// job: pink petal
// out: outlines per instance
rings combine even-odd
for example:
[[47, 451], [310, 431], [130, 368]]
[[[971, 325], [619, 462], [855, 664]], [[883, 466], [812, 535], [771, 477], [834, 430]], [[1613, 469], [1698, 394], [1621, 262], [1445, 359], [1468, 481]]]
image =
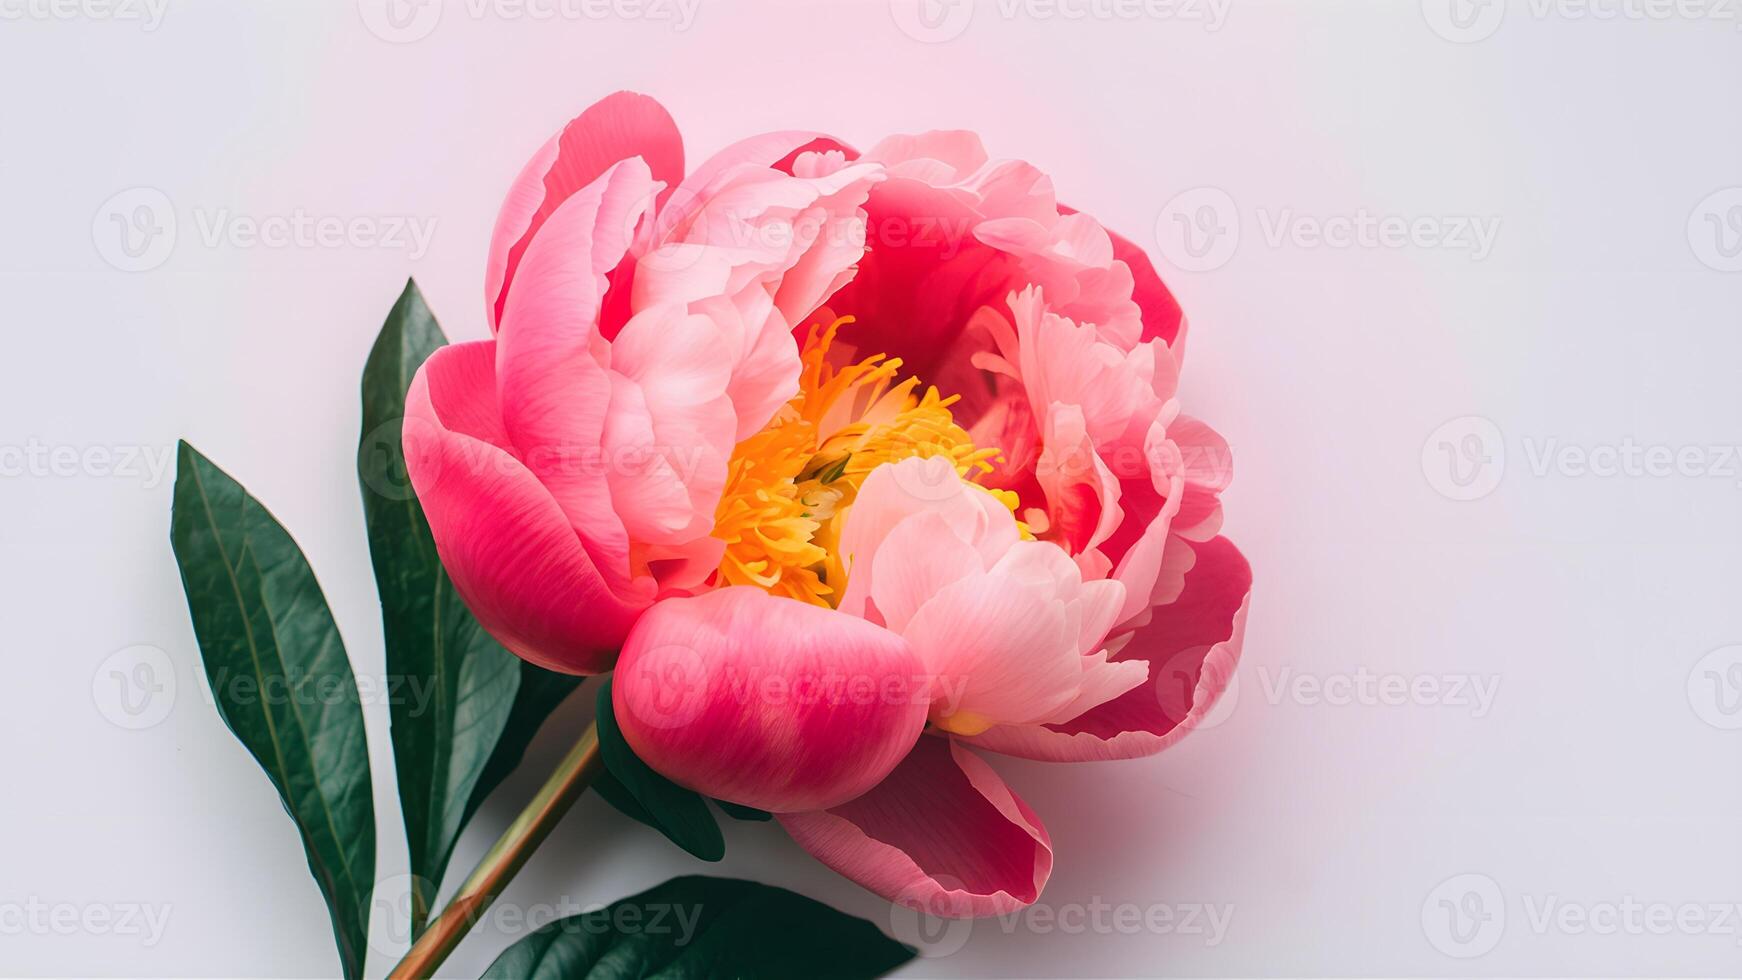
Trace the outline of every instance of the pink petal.
[[661, 600], [641, 618], [625, 644], [613, 683], [614, 706], [626, 739], [643, 760], [673, 781], [713, 797], [776, 812], [824, 809], [854, 798], [879, 783], [910, 750], [923, 729], [928, 691], [922, 668], [906, 642], [886, 629], [836, 611], [771, 595], [752, 587], [731, 587], [692, 597]]
[[847, 568], [848, 583], [838, 609], [853, 616], [866, 616], [866, 602], [876, 593], [876, 553], [896, 526], [917, 513], [936, 513], [957, 539], [970, 544], [982, 557], [982, 568], [993, 562], [1021, 538], [1015, 520], [1006, 507], [987, 492], [962, 480], [946, 458], [912, 458], [880, 466], [866, 477], [844, 522], [838, 552]]
[[730, 353], [720, 332], [709, 318], [686, 313], [680, 305], [654, 307], [631, 318], [611, 346], [612, 397], [603, 435], [605, 470], [614, 507], [632, 540], [651, 545], [678, 546], [707, 536], [711, 530], [735, 440], [736, 418], [728, 391], [731, 375]]
[[628, 536], [613, 507], [601, 451], [612, 386], [602, 357], [607, 347], [595, 328], [607, 273], [623, 255], [638, 214], [651, 205], [651, 178], [645, 165], [632, 159], [616, 165], [589, 186], [571, 196], [544, 225], [520, 265], [517, 284], [504, 309], [496, 353], [498, 393], [504, 423], [518, 455], [562, 507], [613, 588], [626, 594], [644, 589], [630, 580]]
[[1239, 658], [1251, 585], [1251, 567], [1229, 541], [1220, 538], [1201, 545], [1184, 545], [1196, 552], [1196, 563], [1186, 575], [1184, 589], [1172, 603], [1155, 608], [1153, 618], [1116, 654], [1116, 662], [1143, 660], [1149, 663], [1151, 681], [1066, 723], [995, 728], [969, 740], [972, 744], [1002, 753], [1046, 761], [1078, 761], [1126, 758], [1155, 754], [1184, 736], [1207, 714], [1229, 682]]
[[929, 736], [875, 789], [848, 803], [827, 810], [779, 815], [778, 819], [799, 845], [833, 869], [885, 899], [941, 917], [964, 918], [1006, 914], [1034, 903], [1050, 875], [1052, 860], [1050, 840], [1038, 817], [982, 760], [953, 741]]
[[554, 498], [514, 456], [496, 406], [495, 341], [483, 341], [442, 347], [419, 369], [408, 394], [404, 437], [408, 470], [448, 573], [480, 623], [511, 651], [543, 667], [568, 673], [592, 674], [607, 671], [639, 608], [619, 598], [606, 583]]
[[630, 92], [618, 92], [597, 102], [574, 119], [533, 157], [513, 184], [497, 220], [486, 270], [487, 319], [493, 329], [498, 325], [508, 289], [532, 237], [569, 196], [589, 184], [617, 162], [640, 156], [656, 179], [667, 186], [657, 200], [663, 201], [684, 174], [682, 141], [674, 122], [658, 101]]

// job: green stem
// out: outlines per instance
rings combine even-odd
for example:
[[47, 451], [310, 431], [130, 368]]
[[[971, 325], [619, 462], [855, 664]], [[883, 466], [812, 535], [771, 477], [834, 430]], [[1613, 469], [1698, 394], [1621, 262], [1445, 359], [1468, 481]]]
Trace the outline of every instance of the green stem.
[[529, 804], [507, 828], [442, 911], [393, 970], [387, 980], [428, 980], [531, 856], [588, 785], [603, 769], [596, 726], [589, 726]]

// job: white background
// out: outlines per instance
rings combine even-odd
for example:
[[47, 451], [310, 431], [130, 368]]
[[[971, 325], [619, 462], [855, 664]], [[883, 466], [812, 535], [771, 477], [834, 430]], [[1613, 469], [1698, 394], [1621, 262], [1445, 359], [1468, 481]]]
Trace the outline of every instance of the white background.
[[[243, 481], [294, 531], [321, 579], [360, 675], [383, 672], [382, 642], [354, 472], [358, 376], [372, 336], [406, 276], [415, 274], [452, 337], [482, 336], [482, 265], [499, 198], [528, 155], [573, 113], [618, 87], [652, 93], [677, 117], [693, 161], [739, 136], [774, 128], [823, 128], [863, 147], [885, 133], [941, 126], [978, 128], [996, 155], [1027, 157], [1053, 173], [1061, 196], [1150, 248], [1192, 319], [1185, 406], [1226, 433], [1238, 456], [1226, 531], [1249, 555], [1257, 577], [1237, 699], [1219, 724], [1150, 761], [1068, 767], [1000, 761], [997, 766], [1048, 823], [1058, 860], [1039, 919], [982, 922], [951, 935], [905, 976], [1734, 974], [1742, 962], [1742, 911], [1721, 922], [1709, 907], [1742, 901], [1742, 649], [1742, 536], [1742, 288], [1742, 131], [1742, 34], [1732, 7], [1472, 5], [1455, 21], [1448, 0], [1226, 2], [1159, 11], [1081, 3], [933, 7], [702, 2], [690, 23], [651, 14], [532, 19], [515, 5], [453, 0], [425, 37], [372, 33], [376, 3], [191, 1], [120, 20], [98, 0], [0, 0], [0, 291], [5, 346], [0, 394], [0, 575], [6, 658], [0, 693], [0, 971], [26, 975], [320, 976], [337, 970], [325, 910], [273, 790], [203, 699], [195, 644], [167, 538], [171, 477], [89, 454], [95, 446], [167, 456], [184, 435]], [[502, 908], [533, 915], [614, 899], [700, 865], [588, 795], [506, 894]], [[894, 928], [887, 906], [818, 865], [770, 825], [730, 825], [722, 872], [783, 884]], [[207, 232], [295, 215], [411, 219], [435, 230], [426, 250], [360, 240], [265, 248]], [[586, 696], [575, 699], [464, 837], [452, 869], [468, 869], [587, 719]], [[384, 705], [368, 713], [385, 893], [405, 870]], [[29, 904], [115, 911], [146, 905], [169, 917], [158, 937], [21, 919]], [[132, 273], [112, 219], [155, 201], [177, 230]], [[1112, 909], [1232, 909], [1220, 937], [1139, 924]], [[454, 976], [475, 976], [523, 927], [493, 919], [450, 962]], [[1326, 243], [1312, 236], [1366, 216], [1420, 229], [1414, 241]], [[1646, 910], [1600, 935], [1606, 908], [1629, 901], [1704, 918], [1651, 935]], [[128, 715], [112, 671], [158, 665], [147, 716]], [[1498, 231], [1481, 254], [1454, 230], [1474, 219]], [[1645, 466], [1648, 446], [1689, 452], [1667, 470]], [[401, 944], [387, 935], [369, 965], [380, 976]], [[1600, 475], [1560, 449], [1594, 452]], [[1482, 930], [1447, 911], [1487, 914]]]

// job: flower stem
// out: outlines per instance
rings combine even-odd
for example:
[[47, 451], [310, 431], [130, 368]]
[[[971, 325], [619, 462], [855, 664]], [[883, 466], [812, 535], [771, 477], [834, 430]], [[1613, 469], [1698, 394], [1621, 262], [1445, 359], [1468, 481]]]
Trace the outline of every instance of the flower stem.
[[387, 980], [428, 980], [531, 856], [603, 767], [596, 725], [589, 725], [536, 795], [498, 839], [442, 911], [415, 942]]

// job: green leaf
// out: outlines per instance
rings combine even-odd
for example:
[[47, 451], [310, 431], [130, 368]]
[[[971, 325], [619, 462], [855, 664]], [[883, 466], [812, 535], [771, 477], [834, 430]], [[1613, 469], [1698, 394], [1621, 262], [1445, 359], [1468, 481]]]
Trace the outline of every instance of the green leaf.
[[913, 958], [916, 951], [890, 939], [872, 924], [782, 888], [734, 879], [687, 875], [600, 909], [555, 921], [511, 946], [485, 971], [484, 980], [704, 980], [738, 978], [765, 980], [857, 980], [882, 976]]
[[368, 357], [361, 380], [362, 428], [357, 464], [372, 557], [383, 614], [390, 693], [391, 732], [412, 873], [412, 924], [414, 935], [423, 931], [457, 839], [485, 797], [513, 770], [542, 721], [579, 681], [525, 664], [498, 644], [467, 610], [441, 564], [430, 528], [407, 475], [401, 437], [406, 393], [419, 366], [447, 341], [413, 281], [408, 284], [389, 314]]
[[[601, 750], [606, 769], [644, 812], [638, 813], [619, 806], [626, 814], [657, 829], [684, 850], [705, 861], [719, 861], [724, 855], [724, 840], [715, 817], [703, 797], [668, 780], [639, 759], [624, 739], [616, 723], [611, 700], [611, 682], [608, 678], [597, 693], [596, 721]], [[607, 801], [612, 801], [612, 790], [600, 791]]]
[[328, 904], [345, 977], [360, 978], [364, 964], [375, 860], [375, 831], [367, 744], [356, 684], [340, 635], [310, 566], [288, 533], [244, 488], [184, 441], [179, 444], [171, 536], [207, 676], [220, 716], [269, 776], [301, 835], [311, 870]]
[[772, 814], [766, 811], [722, 800], [713, 801], [728, 815], [740, 821], [766, 822], [772, 820]]

